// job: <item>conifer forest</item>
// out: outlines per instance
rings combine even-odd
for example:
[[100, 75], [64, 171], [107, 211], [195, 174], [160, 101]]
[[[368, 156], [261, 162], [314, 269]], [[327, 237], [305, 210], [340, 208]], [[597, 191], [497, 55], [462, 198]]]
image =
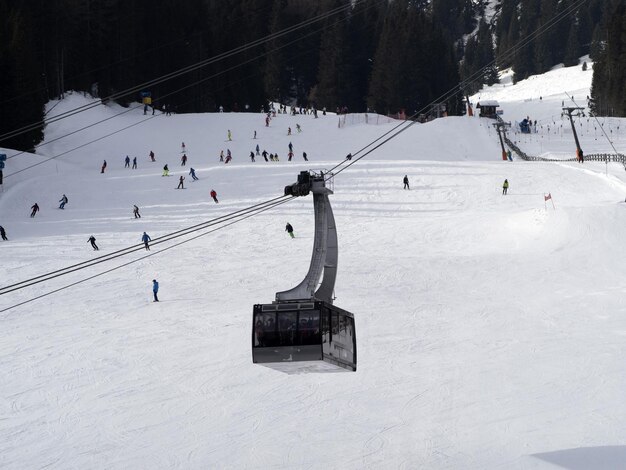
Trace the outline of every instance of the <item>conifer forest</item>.
[[[512, 67], [517, 81], [546, 71], [557, 64], [575, 65], [588, 53], [595, 66], [590, 104], [598, 115], [626, 116], [626, 4], [621, 0], [430, 0], [149, 0], [0, 0], [0, 135], [44, 120], [44, 104], [70, 90], [88, 93], [105, 101], [112, 99], [123, 105], [140, 100], [140, 91], [150, 91], [155, 106], [168, 106], [178, 113], [228, 111], [258, 111], [270, 100], [301, 106], [389, 114], [405, 110], [409, 115], [445, 95], [448, 114], [464, 113], [462, 97], [498, 80], [498, 71]], [[43, 126], [37, 126], [30, 131], [1, 141], [0, 146], [28, 150], [42, 140]]]

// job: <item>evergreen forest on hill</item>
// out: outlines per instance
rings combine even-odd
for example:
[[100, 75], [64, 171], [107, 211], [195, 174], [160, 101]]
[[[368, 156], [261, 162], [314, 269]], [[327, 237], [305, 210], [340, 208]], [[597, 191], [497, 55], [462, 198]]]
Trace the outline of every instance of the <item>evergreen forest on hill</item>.
[[[156, 107], [167, 105], [177, 112], [214, 112], [222, 105], [226, 111], [259, 111], [268, 99], [332, 110], [341, 106], [358, 113], [369, 109], [386, 115], [405, 109], [410, 115], [456, 87], [457, 93], [447, 95], [446, 103], [449, 114], [463, 113], [462, 97], [496, 81], [498, 70], [512, 66], [517, 80], [546, 71], [556, 64], [575, 65], [581, 55], [590, 54], [595, 64], [591, 103], [595, 113], [626, 116], [626, 8], [621, 0], [501, 0], [493, 12], [493, 2], [465, 0], [315, 0], [187, 0], [183, 2], [171, 0], [0, 0], [0, 135], [43, 120], [45, 103], [69, 90], [82, 91], [104, 99], [113, 95], [123, 105], [140, 100], [138, 91], [124, 95], [123, 91], [256, 41], [260, 44], [149, 87]], [[40, 126], [28, 132], [0, 140], [0, 146], [28, 150], [41, 141], [44, 129]], [[330, 14], [288, 34], [274, 37], [276, 33], [326, 13]], [[531, 35], [561, 15], [563, 19], [537, 37]], [[507, 52], [521, 44], [514, 55]]]

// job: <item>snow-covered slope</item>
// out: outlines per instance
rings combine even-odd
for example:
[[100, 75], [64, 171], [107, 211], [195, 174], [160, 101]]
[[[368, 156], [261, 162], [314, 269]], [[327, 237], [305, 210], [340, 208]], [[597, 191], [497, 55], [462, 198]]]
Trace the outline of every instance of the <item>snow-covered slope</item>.
[[[297, 285], [308, 268], [313, 235], [312, 200], [302, 198], [160, 254], [155, 246], [152, 257], [50, 296], [0, 314], [0, 468], [464, 468], [619, 468], [626, 458], [623, 357], [626, 352], [626, 305], [622, 240], [626, 225], [626, 178], [620, 165], [504, 162], [490, 121], [466, 117], [442, 119], [413, 127], [336, 177], [332, 200], [339, 233], [340, 260], [335, 304], [355, 313], [359, 363], [357, 373], [286, 375], [251, 363], [250, 345], [252, 304], [272, 301], [275, 292]], [[38, 154], [10, 158], [0, 199], [0, 220], [11, 241], [2, 243], [1, 286], [94, 257], [86, 239], [94, 233], [103, 254], [138, 242], [143, 230], [155, 237], [278, 196], [303, 168], [329, 168], [392, 128], [393, 124], [338, 127], [337, 116], [277, 116], [266, 129], [262, 114], [218, 114], [144, 117], [137, 109], [68, 138], [39, 147]], [[561, 99], [555, 90], [531, 97], [518, 90], [524, 83], [507, 86], [510, 102], [486, 89], [480, 96], [499, 99], [505, 109], [540, 117], [559, 112]], [[141, 256], [137, 255], [0, 297], [1, 309]], [[111, 105], [47, 127], [47, 143], [67, 132], [124, 111]], [[16, 171], [148, 118], [146, 122], [15, 175]], [[280, 156], [280, 162], [249, 161], [248, 154], [257, 145]], [[51, 115], [85, 103], [86, 98], [75, 95], [55, 107]], [[192, 165], [200, 179], [176, 191], [178, 175], [186, 175]], [[562, 69], [574, 91], [586, 89], [574, 69]], [[160, 303], [151, 303], [151, 279], [161, 282]], [[138, 170], [124, 169], [124, 156], [138, 157]], [[219, 164], [219, 151], [233, 151], [232, 164]], [[185, 142], [190, 162], [180, 167], [181, 141]], [[607, 145], [583, 134], [582, 147]], [[43, 208], [34, 219], [27, 217], [34, 201]], [[64, 211], [56, 208], [63, 192], [70, 200]], [[296, 228], [294, 241], [283, 230], [287, 221]], [[285, 135], [297, 122], [304, 128], [302, 134]], [[287, 162], [288, 142], [294, 144], [295, 161]], [[504, 178], [512, 184], [507, 197], [500, 194]], [[132, 204], [141, 206], [142, 219], [132, 218]], [[411, 191], [401, 189], [403, 175], [410, 177]], [[169, 163], [172, 177], [161, 177], [163, 164]], [[209, 198], [210, 189], [218, 191], [219, 205]], [[552, 140], [545, 139], [543, 152], [552, 152]], [[157, 163], [149, 162], [148, 151], [155, 151]], [[109, 163], [105, 174], [99, 172], [104, 158]]]

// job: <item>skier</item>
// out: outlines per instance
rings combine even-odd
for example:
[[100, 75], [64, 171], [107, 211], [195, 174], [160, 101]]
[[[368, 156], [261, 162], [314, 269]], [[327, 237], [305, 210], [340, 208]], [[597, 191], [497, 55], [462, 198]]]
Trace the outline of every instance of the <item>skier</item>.
[[507, 157], [509, 161], [512, 161], [512, 154], [510, 149], [508, 150], [507, 151]]
[[502, 194], [505, 195], [506, 195], [509, 187], [509, 183], [507, 179], [505, 179], [503, 185], [503, 190]]
[[260, 148], [258, 144], [256, 146], [256, 155], [259, 156], [260, 154]]
[[257, 132], [255, 129], [254, 134], [253, 140], [254, 139], [258, 138], [257, 137]]
[[212, 189], [210, 193], [210, 195], [213, 199], [215, 203], [218, 203], [217, 195], [216, 191]]
[[255, 162], [255, 156], [253, 151], [250, 152], [250, 157], [252, 162]]
[[145, 232], [143, 232], [141, 239], [143, 242], [146, 250], [149, 251], [150, 251], [149, 243], [151, 240], [150, 236]]
[[153, 289], [154, 302], [159, 302], [158, 296], [159, 284], [154, 278], [152, 281], [153, 285]]
[[152, 162], [153, 162], [157, 161], [155, 159], [155, 155], [153, 151], [150, 151], [149, 156]]
[[403, 179], [404, 187], [404, 189], [409, 189], [410, 191], [409, 181], [408, 177], [406, 174]]
[[92, 234], [88, 240], [89, 243], [90, 241], [92, 248], [93, 246], [94, 251], [99, 251], [99, 249], [95, 242], [96, 240], [96, 239]]
[[102, 175], [105, 171], [107, 164], [105, 159], [101, 168], [101, 173]]
[[308, 160], [306, 152], [303, 152], [303, 158], [305, 161], [309, 161]]
[[292, 239], [295, 238], [294, 231], [293, 233], [293, 228], [290, 223], [287, 223], [286, 225], [285, 232], [286, 230]]
[[137, 218], [141, 218], [141, 215], [140, 215], [138, 206], [134, 205], [133, 208], [133, 212], [135, 219]]
[[262, 156], [263, 156], [265, 161], [268, 162], [268, 152], [264, 149], [263, 153], [262, 151]]
[[265, 126], [268, 127], [269, 127], [270, 118], [268, 115], [265, 119]]
[[30, 215], [31, 218], [34, 218], [36, 214], [40, 209], [37, 203], [36, 203], [32, 206], [31, 207], [32, 211]]
[[298, 124], [296, 124], [296, 128], [298, 133], [301, 133], [301, 126]]
[[193, 181], [199, 180], [198, 179], [195, 173], [195, 171], [191, 166], [189, 174], [192, 178]]
[[293, 150], [293, 146], [291, 142], [289, 142], [288, 147], [290, 152], [294, 151]]
[[288, 127], [288, 131], [287, 135], [290, 136], [291, 134], [291, 127]]
[[61, 199], [59, 200], [60, 204], [59, 209], [64, 209], [64, 206], [67, 204], [68, 200], [68, 199], [65, 194], [63, 194]]
[[232, 141], [232, 134], [230, 128], [227, 133], [228, 141]]
[[293, 152], [291, 151], [289, 151], [288, 156], [288, 161], [291, 161], [293, 156]]
[[184, 155], [181, 158], [181, 166], [185, 166], [188, 158], [187, 158], [186, 154], [182, 154]]
[[232, 159], [232, 155], [230, 149], [227, 149], [227, 151], [226, 158], [224, 162], [225, 164], [229, 163]]
[[181, 145], [181, 149], [183, 150], [180, 152], [184, 154], [186, 150], [186, 147], [184, 142], [182, 142]]
[[163, 172], [162, 176], [169, 176], [169, 169], [167, 164], [165, 164], [163, 168]]
[[218, 161], [223, 162], [224, 162], [224, 154], [223, 150], [221, 150], [220, 155], [220, 160]]
[[125, 158], [125, 168], [129, 168], [130, 166], [130, 157], [127, 155]]
[[185, 178], [181, 175], [179, 179], [179, 183], [176, 189], [184, 189], [184, 187], [183, 182]]
[[4, 241], [8, 241], [4, 227], [0, 226], [0, 236]]
[[132, 169], [137, 169], [137, 157], [135, 157], [134, 156], [133, 161]]

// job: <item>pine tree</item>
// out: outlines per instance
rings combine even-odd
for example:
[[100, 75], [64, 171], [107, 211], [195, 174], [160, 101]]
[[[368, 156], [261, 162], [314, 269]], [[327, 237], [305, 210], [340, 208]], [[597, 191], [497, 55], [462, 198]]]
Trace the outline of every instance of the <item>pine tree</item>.
[[602, 43], [594, 65], [591, 94], [591, 108], [594, 113], [600, 115], [626, 116], [626, 5], [621, 3], [608, 15], [607, 26], [607, 41]]
[[571, 24], [570, 29], [568, 36], [567, 44], [566, 53], [564, 57], [563, 62], [565, 66], [572, 66], [578, 64], [578, 59], [581, 54], [581, 50], [579, 40], [579, 32], [577, 23], [574, 20]]
[[384, 4], [377, 0], [357, 0], [354, 5], [349, 24], [350, 57], [348, 58], [352, 72], [349, 89], [348, 106], [356, 111], [365, 111], [367, 107], [367, 99], [368, 87], [377, 46], [381, 33], [385, 8]]
[[[4, 134], [38, 122], [43, 119], [43, 101], [41, 92], [42, 84], [40, 79], [42, 75], [39, 65], [36, 61], [35, 44], [33, 22], [28, 9], [6, 0], [0, 0], [0, 71], [0, 100], [3, 104], [0, 108], [0, 134]], [[17, 136], [0, 141], [0, 147], [7, 147], [22, 150], [33, 151], [34, 146], [41, 141], [43, 134], [43, 126], [37, 126], [36, 128]]]
[[[348, 56], [350, 56], [347, 32], [347, 13], [343, 13], [344, 18], [335, 17], [326, 20], [327, 24], [321, 41], [320, 50], [319, 68], [315, 99], [317, 106], [333, 109], [338, 106], [346, 106], [345, 98], [349, 89], [348, 81], [350, 76]], [[335, 0], [328, 6], [335, 8], [345, 5], [347, 0]]]

